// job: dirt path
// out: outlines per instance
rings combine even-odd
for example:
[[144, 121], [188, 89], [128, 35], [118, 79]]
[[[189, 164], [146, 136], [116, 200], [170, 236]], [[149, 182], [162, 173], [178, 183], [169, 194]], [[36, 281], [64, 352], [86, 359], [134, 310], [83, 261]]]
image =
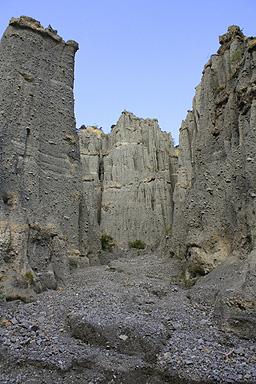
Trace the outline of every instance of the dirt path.
[[213, 310], [202, 303], [190, 302], [189, 291], [178, 286], [180, 271], [178, 262], [161, 255], [141, 253], [136, 251], [111, 262], [107, 265], [97, 266], [74, 272], [66, 285], [57, 291], [48, 291], [38, 295], [38, 300], [33, 303], [25, 304], [18, 301], [0, 304], [0, 344], [0, 383], [67, 383], [91, 384], [102, 383], [137, 384], [170, 383], [256, 383], [256, 345], [251, 341], [238, 339], [236, 336], [220, 331], [213, 317]]

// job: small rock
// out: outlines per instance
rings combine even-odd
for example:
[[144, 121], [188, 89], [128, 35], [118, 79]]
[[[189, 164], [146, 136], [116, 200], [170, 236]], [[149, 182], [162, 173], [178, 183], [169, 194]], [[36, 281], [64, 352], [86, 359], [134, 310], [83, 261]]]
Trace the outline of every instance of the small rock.
[[128, 338], [128, 336], [126, 335], [119, 335], [119, 339], [124, 340], [122, 341], [126, 341]]
[[36, 325], [32, 325], [30, 328], [30, 329], [32, 332], [36, 332], [39, 328], [40, 327]]

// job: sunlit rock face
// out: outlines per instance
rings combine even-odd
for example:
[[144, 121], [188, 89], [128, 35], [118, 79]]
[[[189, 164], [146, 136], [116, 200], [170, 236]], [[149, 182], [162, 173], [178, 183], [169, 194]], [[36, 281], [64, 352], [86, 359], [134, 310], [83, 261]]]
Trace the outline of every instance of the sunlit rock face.
[[99, 130], [88, 129], [80, 130], [81, 156], [83, 167], [83, 180], [85, 197], [92, 222], [100, 234], [106, 234], [112, 237], [116, 244], [121, 247], [127, 247], [130, 241], [141, 240], [147, 245], [157, 245], [165, 237], [171, 227], [173, 211], [173, 196], [177, 167], [177, 158], [171, 135], [161, 131], [156, 119], [140, 119], [128, 112], [124, 111], [109, 135], [102, 134]]
[[74, 55], [79, 46], [73, 41], [64, 42], [51, 27], [45, 29], [35, 20], [24, 16], [18, 19], [12, 19], [2, 38], [0, 48], [0, 156], [0, 251], [4, 279], [9, 269], [10, 289], [6, 294], [13, 298], [20, 295], [12, 284], [12, 277], [20, 282], [25, 292], [28, 287], [26, 277], [30, 271], [33, 276], [33, 286], [38, 290], [57, 287], [57, 279], [63, 279], [69, 272], [69, 257], [75, 262], [85, 255], [87, 244], [81, 228], [86, 215], [83, 211], [81, 172], [78, 139], [75, 126], [73, 94], [74, 66]]

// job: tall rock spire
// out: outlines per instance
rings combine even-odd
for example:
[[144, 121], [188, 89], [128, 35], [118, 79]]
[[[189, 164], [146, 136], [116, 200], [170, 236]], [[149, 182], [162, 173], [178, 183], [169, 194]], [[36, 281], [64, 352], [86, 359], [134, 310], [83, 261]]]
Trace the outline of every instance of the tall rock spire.
[[12, 19], [2, 38], [0, 48], [0, 177], [0, 251], [6, 270], [10, 267], [14, 274], [25, 277], [28, 272], [33, 273], [36, 290], [56, 287], [56, 278], [63, 278], [68, 271], [68, 255], [74, 256], [84, 253], [83, 236], [80, 229], [82, 207], [79, 146], [75, 126], [73, 92], [74, 70], [74, 57], [79, 45], [73, 41], [64, 42], [50, 26], [46, 30], [34, 19], [23, 16]]

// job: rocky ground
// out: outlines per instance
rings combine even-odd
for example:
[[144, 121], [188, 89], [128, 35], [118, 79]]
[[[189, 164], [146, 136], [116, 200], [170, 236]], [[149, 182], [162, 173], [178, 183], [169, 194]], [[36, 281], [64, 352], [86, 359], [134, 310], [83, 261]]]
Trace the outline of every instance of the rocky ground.
[[[56, 291], [47, 291], [38, 295], [36, 302], [25, 304], [19, 301], [8, 302], [0, 301], [0, 383], [47, 383], [86, 384], [115, 383], [132, 384], [175, 383], [179, 384], [194, 383], [256, 383], [256, 343], [252, 340], [240, 339], [233, 334], [222, 331], [218, 326], [213, 315], [213, 309], [202, 302], [191, 301], [189, 291], [178, 284], [180, 272], [179, 262], [164, 256], [140, 251], [134, 251], [104, 265], [91, 267], [83, 270], [73, 272], [70, 280]], [[102, 257], [107, 263], [108, 257], [106, 252]]]

